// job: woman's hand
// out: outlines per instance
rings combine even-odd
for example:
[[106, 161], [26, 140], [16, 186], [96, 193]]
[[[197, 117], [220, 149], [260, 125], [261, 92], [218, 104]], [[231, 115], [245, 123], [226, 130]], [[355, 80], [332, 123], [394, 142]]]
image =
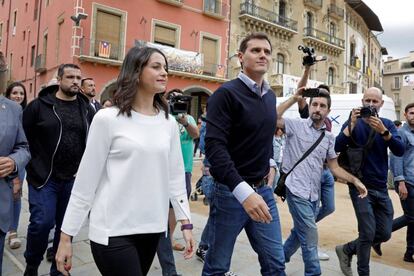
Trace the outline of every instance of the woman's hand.
[[185, 240], [186, 244], [184, 254], [184, 258], [187, 259], [191, 259], [194, 254], [195, 242], [193, 238], [192, 231], [193, 230], [190, 230], [184, 229], [182, 232], [184, 240]]
[[68, 235], [62, 232], [61, 235], [59, 244], [57, 252], [55, 257], [57, 268], [63, 275], [68, 276], [70, 275], [69, 272], [72, 266], [72, 247], [71, 236]]
[[22, 187], [22, 183], [20, 181], [18, 177], [17, 177], [12, 180], [13, 186], [13, 197], [15, 201], [19, 199], [21, 196]]

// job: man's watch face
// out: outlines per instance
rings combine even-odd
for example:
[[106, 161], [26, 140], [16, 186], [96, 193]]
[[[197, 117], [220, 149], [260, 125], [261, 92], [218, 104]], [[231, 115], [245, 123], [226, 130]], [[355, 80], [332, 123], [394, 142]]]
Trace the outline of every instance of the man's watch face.
[[385, 131], [380, 135], [384, 137], [389, 135], [389, 131], [387, 130]]

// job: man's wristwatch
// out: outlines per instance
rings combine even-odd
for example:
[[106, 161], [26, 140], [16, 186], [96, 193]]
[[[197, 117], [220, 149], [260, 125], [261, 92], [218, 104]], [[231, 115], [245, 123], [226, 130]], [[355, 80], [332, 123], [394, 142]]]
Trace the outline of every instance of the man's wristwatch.
[[181, 231], [186, 230], [192, 230], [193, 228], [193, 224], [189, 223], [191, 224], [185, 224], [181, 225]]
[[386, 137], [391, 133], [387, 130], [383, 131], [385, 132], [380, 133], [380, 136], [385, 137]]

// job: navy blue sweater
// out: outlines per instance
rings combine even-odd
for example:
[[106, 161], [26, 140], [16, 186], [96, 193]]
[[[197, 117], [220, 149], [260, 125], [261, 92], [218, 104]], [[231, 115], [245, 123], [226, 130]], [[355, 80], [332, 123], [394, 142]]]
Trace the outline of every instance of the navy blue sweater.
[[208, 103], [207, 129], [205, 138], [206, 148], [206, 156], [211, 164], [210, 172], [217, 181], [228, 186], [232, 192], [240, 182], [254, 183], [264, 178], [269, 173], [269, 159], [272, 158], [272, 143], [276, 125], [276, 98], [273, 92], [270, 91], [261, 97], [250, 90], [247, 85], [237, 78], [224, 84], [209, 98]]
[[[387, 147], [388, 147], [395, 156], [402, 156], [404, 153], [404, 145], [392, 121], [384, 118], [380, 118], [385, 126], [393, 136], [389, 141], [385, 141], [378, 133], [375, 134], [374, 141], [365, 159], [362, 171], [363, 176], [362, 181], [368, 189], [373, 189], [383, 191], [387, 190], [388, 157]], [[357, 143], [364, 146], [367, 142], [371, 127], [361, 119], [358, 119], [357, 123], [352, 132], [352, 136]], [[340, 152], [344, 151], [351, 142], [350, 138], [343, 134], [344, 129], [348, 124], [347, 122], [342, 126], [342, 130], [336, 138], [335, 151]]]

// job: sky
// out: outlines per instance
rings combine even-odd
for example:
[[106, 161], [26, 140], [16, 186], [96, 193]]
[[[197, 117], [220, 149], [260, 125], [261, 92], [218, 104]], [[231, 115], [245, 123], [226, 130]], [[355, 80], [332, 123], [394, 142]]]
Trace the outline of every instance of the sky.
[[384, 32], [377, 37], [383, 47], [387, 47], [388, 54], [394, 58], [400, 58], [408, 56], [410, 51], [414, 51], [414, 0], [363, 0], [380, 19]]

